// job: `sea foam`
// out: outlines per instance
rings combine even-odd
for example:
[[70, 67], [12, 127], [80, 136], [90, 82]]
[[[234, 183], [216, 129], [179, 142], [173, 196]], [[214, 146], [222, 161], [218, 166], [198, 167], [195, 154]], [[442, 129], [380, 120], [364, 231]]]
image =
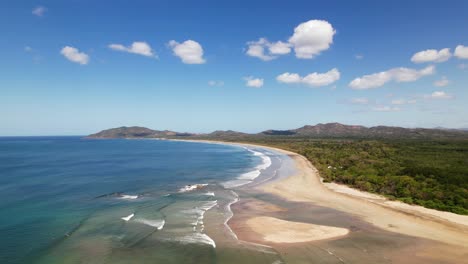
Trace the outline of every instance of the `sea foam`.
[[179, 192], [187, 192], [199, 189], [201, 189], [208, 185], [209, 184], [195, 184], [193, 185], [187, 185], [179, 189]]
[[258, 165], [251, 171], [241, 174], [236, 180], [232, 180], [224, 183], [223, 186], [226, 188], [232, 188], [241, 186], [250, 183], [254, 180], [259, 176], [260, 176], [261, 172], [266, 169], [272, 165], [272, 161], [270, 157], [267, 155], [261, 152], [250, 149], [246, 147], [243, 148], [250, 152], [255, 156], [257, 156], [261, 158], [261, 163]]
[[134, 217], [135, 214], [133, 213], [125, 217], [122, 217], [121, 219], [127, 222]]
[[234, 214], [231, 208], [231, 206], [239, 201], [239, 197], [237, 193], [231, 190], [231, 192], [234, 196], [234, 200], [233, 200], [226, 205], [226, 210], [228, 213], [229, 214], [224, 223], [225, 227], [229, 230], [230, 234], [237, 240], [238, 240], [238, 237], [237, 236], [228, 224], [229, 220], [234, 216]]
[[140, 223], [153, 227], [154, 227], [158, 230], [162, 230], [165, 224], [165, 220], [151, 220], [142, 218], [139, 218], [134, 220], [134, 221]]
[[210, 245], [214, 248], [216, 248], [216, 246], [215, 242], [212, 238], [207, 235], [203, 233], [195, 233], [188, 235], [181, 238], [180, 239], [179, 241], [183, 243], [190, 243], [205, 244]]
[[137, 195], [131, 195], [123, 194], [119, 196], [120, 199], [131, 200], [137, 199], [139, 196]]

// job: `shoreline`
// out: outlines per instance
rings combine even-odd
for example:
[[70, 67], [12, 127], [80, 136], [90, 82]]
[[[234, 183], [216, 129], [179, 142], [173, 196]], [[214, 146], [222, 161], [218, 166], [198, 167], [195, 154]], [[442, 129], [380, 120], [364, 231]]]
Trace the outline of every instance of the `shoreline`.
[[[459, 215], [455, 214], [389, 200], [379, 195], [360, 191], [343, 185], [322, 183], [318, 171], [305, 157], [293, 152], [273, 147], [248, 143], [228, 142], [209, 140], [177, 140], [167, 139], [165, 140], [231, 145], [261, 148], [278, 152], [287, 155], [294, 161], [297, 171], [297, 175], [289, 175], [285, 178], [274, 181], [269, 181], [251, 189], [275, 195], [288, 201], [309, 203], [341, 211], [357, 217], [374, 226], [384, 230], [410, 236], [433, 240], [462, 247], [468, 245], [468, 216]], [[276, 232], [274, 228], [264, 228], [260, 235], [264, 238]], [[291, 240], [276, 237], [275, 241], [287, 243]], [[261, 239], [268, 244], [272, 241]], [[306, 241], [320, 240], [315, 238]], [[236, 230], [231, 226], [236, 234]]]

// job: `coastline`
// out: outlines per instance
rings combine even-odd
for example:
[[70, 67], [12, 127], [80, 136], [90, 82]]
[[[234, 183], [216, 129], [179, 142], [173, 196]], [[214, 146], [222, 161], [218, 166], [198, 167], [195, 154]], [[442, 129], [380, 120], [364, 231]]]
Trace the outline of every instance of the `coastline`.
[[[254, 191], [269, 193], [291, 202], [302, 202], [334, 209], [355, 216], [376, 227], [384, 230], [414, 237], [432, 240], [456, 246], [468, 247], [468, 216], [459, 215], [407, 204], [391, 201], [379, 195], [363, 192], [349, 187], [336, 184], [323, 184], [317, 170], [306, 158], [296, 153], [278, 148], [247, 143], [228, 142], [208, 140], [175, 140], [180, 141], [231, 145], [260, 148], [275, 151], [286, 155], [293, 159], [297, 170], [297, 175], [289, 175], [285, 178], [274, 181], [270, 181], [258, 186], [254, 187]], [[262, 232], [256, 233], [263, 238], [247, 242], [257, 242], [262, 241], [269, 245], [273, 242], [265, 239], [274, 235], [276, 243], [297, 243], [290, 239], [290, 234], [284, 233], [283, 238], [278, 235], [279, 222], [275, 221], [277, 225], [269, 225], [271, 228], [262, 228]], [[301, 242], [343, 237], [343, 230], [339, 230], [335, 235], [321, 237], [316, 233], [309, 239], [305, 239]], [[258, 224], [266, 219], [257, 218], [258, 222], [251, 219], [249, 229], [258, 229]], [[300, 226], [304, 223], [284, 222], [283, 228], [293, 225]], [[237, 224], [233, 226], [228, 223], [237, 236], [241, 231], [236, 228]], [[310, 226], [302, 226], [302, 230], [312, 230]]]

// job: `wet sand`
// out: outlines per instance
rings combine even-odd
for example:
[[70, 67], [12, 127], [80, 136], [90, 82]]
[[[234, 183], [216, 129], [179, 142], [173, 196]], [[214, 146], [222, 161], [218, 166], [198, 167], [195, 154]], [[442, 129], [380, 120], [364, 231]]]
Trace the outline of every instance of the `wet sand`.
[[[391, 263], [461, 263], [468, 258], [468, 217], [389, 201], [382, 197], [378, 199], [371, 194], [363, 193], [359, 195], [337, 192], [323, 184], [317, 171], [307, 159], [295, 153], [271, 148], [270, 149], [286, 154], [295, 161], [297, 174], [256, 187], [247, 197], [255, 197], [243, 201], [232, 208], [235, 216], [232, 220], [232, 227], [240, 239], [269, 245], [281, 252], [284, 259], [292, 263], [335, 263]], [[351, 230], [348, 235], [316, 238], [312, 233], [308, 240], [303, 234], [301, 243], [291, 243], [287, 240], [291, 234], [286, 232], [282, 236], [277, 232], [278, 226], [264, 221], [260, 230], [261, 220], [255, 226], [248, 223], [260, 216], [265, 216], [302, 223], [310, 223], [324, 227], [338, 227]], [[261, 199], [258, 194], [263, 192], [278, 197], [283, 206], [278, 206], [278, 200], [272, 197]], [[282, 228], [287, 229], [290, 223], [283, 222]], [[258, 200], [262, 200], [268, 206], [260, 206]], [[270, 239], [273, 233], [276, 240]], [[248, 206], [252, 202], [257, 206]], [[303, 259], [298, 259], [298, 253]]]
[[[322, 183], [318, 172], [306, 158], [295, 153], [270, 147], [247, 144], [231, 143], [237, 145], [265, 149], [286, 155], [293, 160], [296, 173], [283, 176], [263, 184], [237, 190], [241, 201], [231, 206], [234, 215], [228, 223], [240, 241], [268, 246], [275, 250], [281, 257], [282, 261], [288, 263], [461, 263], [468, 258], [468, 217], [389, 201], [384, 198], [346, 187], [326, 186]], [[297, 233], [299, 229], [312, 226], [322, 228], [339, 228], [349, 230], [349, 234], [326, 237], [321, 237], [314, 234], [301, 234], [301, 241], [291, 241], [291, 232], [277, 232], [292, 229]], [[231, 144], [224, 142], [204, 141], [209, 143]], [[290, 228], [294, 225], [302, 228]]]
[[389, 207], [379, 203], [371, 202], [367, 199], [335, 192], [325, 187], [321, 182], [318, 172], [307, 159], [297, 154], [289, 153], [287, 154], [296, 161], [296, 165], [298, 169], [298, 174], [279, 181], [270, 183], [259, 188], [261, 190], [275, 194], [291, 201], [309, 202], [319, 205], [332, 208], [355, 215], [376, 226], [385, 230], [402, 234], [434, 240], [454, 245], [468, 245], [468, 225], [459, 223], [459, 220], [452, 220], [448, 218], [443, 219], [422, 211], [410, 211], [403, 208], [395, 207]]

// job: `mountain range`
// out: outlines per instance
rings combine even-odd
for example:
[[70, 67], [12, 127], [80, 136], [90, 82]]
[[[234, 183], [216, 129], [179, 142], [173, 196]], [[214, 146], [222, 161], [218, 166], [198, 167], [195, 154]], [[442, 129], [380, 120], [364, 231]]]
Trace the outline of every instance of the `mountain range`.
[[388, 126], [380, 126], [368, 127], [357, 125], [346, 125], [338, 123], [325, 123], [327, 124], [307, 125], [297, 129], [283, 130], [268, 130], [255, 134], [244, 133], [230, 130], [224, 131], [220, 130], [204, 134], [188, 133], [184, 133], [166, 130], [154, 130], [147, 128], [138, 126], [113, 128], [89, 135], [88, 138], [178, 138], [211, 139], [253, 137], [295, 137], [318, 138], [393, 138], [416, 139], [425, 139], [468, 138], [468, 131], [463, 130], [447, 129], [408, 128]]

